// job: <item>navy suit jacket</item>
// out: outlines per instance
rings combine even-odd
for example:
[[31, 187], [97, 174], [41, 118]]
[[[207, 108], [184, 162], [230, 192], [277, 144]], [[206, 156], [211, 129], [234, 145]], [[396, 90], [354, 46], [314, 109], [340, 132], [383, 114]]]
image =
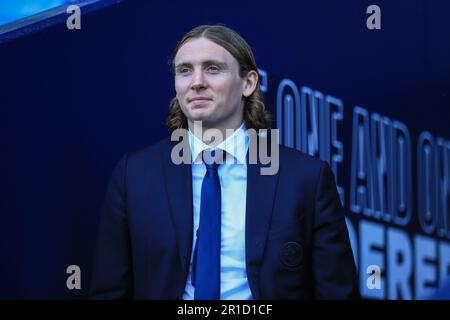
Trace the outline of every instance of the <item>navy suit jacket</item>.
[[[260, 175], [261, 164], [248, 164], [245, 237], [246, 249], [246, 269], [250, 288], [255, 299], [342, 299], [359, 297], [357, 275], [341, 204], [337, 192], [333, 174], [327, 163], [295, 150], [280, 145], [279, 154], [280, 164], [278, 173], [274, 175]], [[193, 212], [191, 164], [174, 165], [169, 157], [174, 143], [167, 139], [147, 148], [125, 154], [119, 162], [110, 179], [99, 229], [97, 248], [91, 281], [90, 297], [96, 299], [132, 298], [137, 299], [182, 299], [189, 269], [193, 234]]]

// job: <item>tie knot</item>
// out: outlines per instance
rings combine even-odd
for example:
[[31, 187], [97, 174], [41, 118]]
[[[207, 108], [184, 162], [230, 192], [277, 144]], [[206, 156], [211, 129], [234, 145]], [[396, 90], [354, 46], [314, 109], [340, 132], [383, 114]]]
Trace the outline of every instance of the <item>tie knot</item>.
[[224, 159], [224, 152], [221, 150], [205, 150], [202, 155], [202, 159], [207, 169], [207, 171], [217, 171], [219, 165], [223, 163]]

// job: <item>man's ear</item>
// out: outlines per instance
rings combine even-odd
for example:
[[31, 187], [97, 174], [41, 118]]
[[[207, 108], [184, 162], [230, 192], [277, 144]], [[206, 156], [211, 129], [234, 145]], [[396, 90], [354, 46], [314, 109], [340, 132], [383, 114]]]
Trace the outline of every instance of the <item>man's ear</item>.
[[252, 71], [249, 71], [246, 77], [245, 76], [243, 95], [245, 97], [249, 97], [256, 89], [257, 84], [258, 86], [259, 81], [259, 77], [258, 73], [254, 70], [250, 70]]

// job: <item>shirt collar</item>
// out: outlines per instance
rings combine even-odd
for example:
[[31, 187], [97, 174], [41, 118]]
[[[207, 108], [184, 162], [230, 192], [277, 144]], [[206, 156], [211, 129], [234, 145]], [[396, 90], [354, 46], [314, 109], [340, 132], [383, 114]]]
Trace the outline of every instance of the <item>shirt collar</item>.
[[189, 137], [190, 149], [193, 163], [201, 163], [201, 153], [205, 150], [222, 150], [236, 159], [238, 163], [242, 164], [246, 164], [246, 155], [248, 148], [249, 142], [249, 138], [246, 132], [246, 127], [244, 121], [239, 128], [233, 132], [233, 134], [228, 137], [217, 146], [214, 148], [210, 147], [201, 140], [194, 135], [190, 129], [189, 132]]

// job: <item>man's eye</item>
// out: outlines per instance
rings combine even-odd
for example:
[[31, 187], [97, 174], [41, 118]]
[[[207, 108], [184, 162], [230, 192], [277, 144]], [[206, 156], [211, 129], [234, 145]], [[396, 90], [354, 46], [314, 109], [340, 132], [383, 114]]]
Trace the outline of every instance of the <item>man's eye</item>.
[[178, 70], [178, 73], [182, 75], [188, 74], [190, 71], [190, 69], [188, 68], [182, 68]]
[[208, 72], [216, 73], [220, 71], [220, 68], [216, 66], [212, 65], [211, 67], [210, 65], [207, 69]]

